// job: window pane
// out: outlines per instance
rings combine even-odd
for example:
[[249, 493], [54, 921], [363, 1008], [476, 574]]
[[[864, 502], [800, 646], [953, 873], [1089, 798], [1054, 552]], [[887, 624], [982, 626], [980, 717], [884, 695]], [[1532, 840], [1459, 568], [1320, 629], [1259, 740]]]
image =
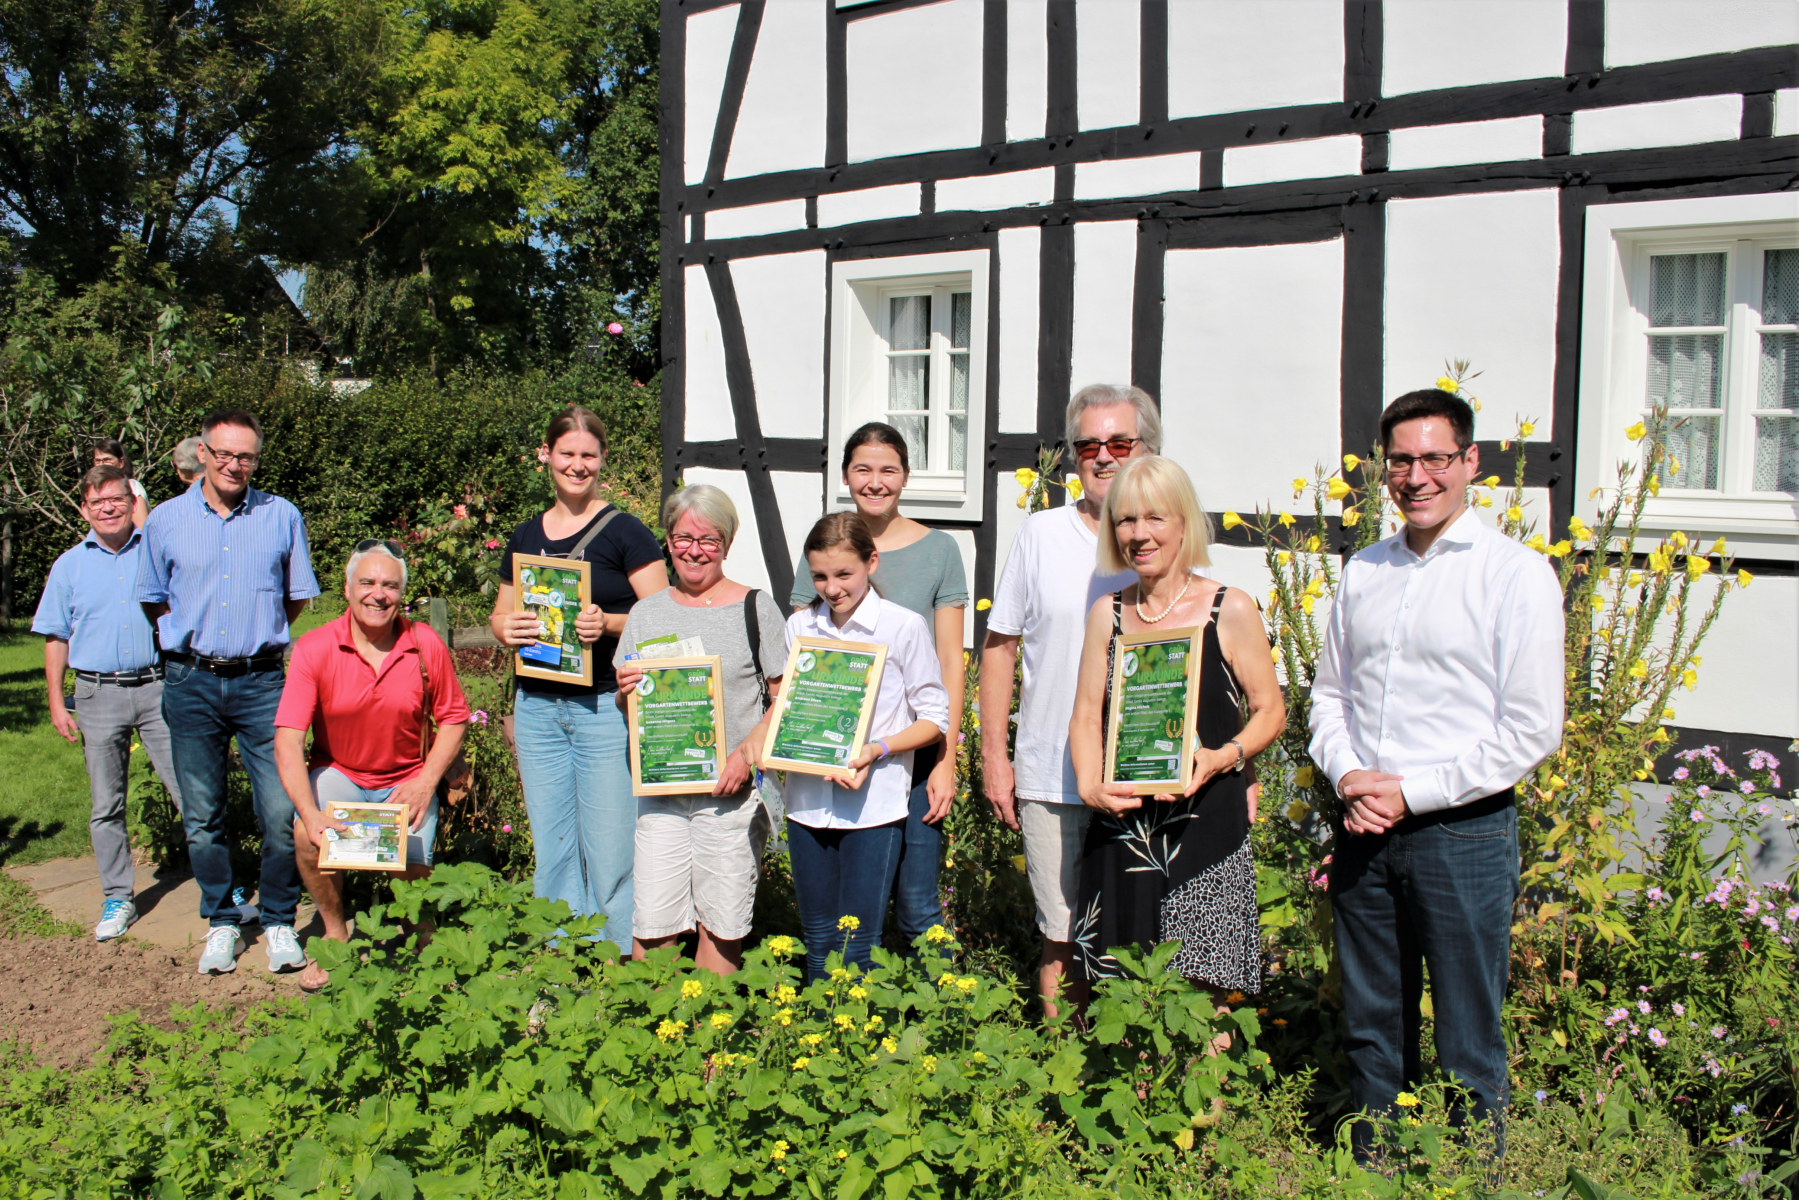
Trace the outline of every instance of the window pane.
[[1718, 408], [1720, 404], [1723, 334], [1708, 335], [1650, 335], [1647, 393], [1650, 405], [1664, 404], [1671, 408]]
[[970, 293], [953, 293], [952, 299], [951, 343], [954, 348], [967, 348], [970, 343], [972, 314], [972, 298]]
[[1762, 417], [1757, 419], [1754, 491], [1799, 492], [1799, 419], [1787, 417]]
[[1762, 334], [1758, 407], [1765, 409], [1799, 409], [1799, 333]]
[[928, 349], [929, 343], [931, 299], [929, 295], [890, 297], [889, 342], [892, 350], [917, 350]]
[[950, 431], [949, 466], [951, 470], [962, 471], [966, 469], [967, 446], [967, 414], [958, 414], [949, 417]]
[[1717, 488], [1720, 423], [1717, 417], [1698, 417], [1681, 419], [1668, 433], [1665, 446], [1672, 461], [1663, 463], [1661, 471], [1663, 487], [1677, 489], [1713, 489]]
[[951, 354], [950, 359], [952, 372], [951, 379], [951, 393], [948, 404], [949, 411], [963, 412], [967, 410], [968, 403], [970, 360], [968, 354]]
[[1650, 324], [1656, 327], [1711, 326], [1724, 324], [1724, 290], [1727, 256], [1723, 253], [1660, 255], [1651, 258]]
[[1770, 325], [1799, 324], [1799, 249], [1768, 250], [1764, 257], [1764, 279], [1762, 313], [1762, 323]]
[[929, 357], [924, 355], [890, 356], [889, 392], [888, 405], [889, 410], [922, 410], [928, 408], [929, 384]]
[[908, 459], [911, 469], [921, 471], [930, 470], [926, 429], [926, 416], [890, 415], [889, 422], [904, 436], [908, 449]]

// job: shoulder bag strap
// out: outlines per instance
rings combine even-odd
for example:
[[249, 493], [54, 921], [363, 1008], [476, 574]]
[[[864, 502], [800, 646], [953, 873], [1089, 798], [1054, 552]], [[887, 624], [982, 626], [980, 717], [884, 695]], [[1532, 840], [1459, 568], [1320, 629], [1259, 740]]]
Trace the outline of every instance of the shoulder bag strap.
[[747, 593], [743, 603], [744, 607], [747, 642], [758, 685], [762, 711], [767, 712], [772, 702], [766, 676], [760, 660], [760, 631], [755, 602], [759, 592], [752, 588]]
[[420, 731], [420, 752], [421, 764], [428, 758], [432, 745], [434, 728], [433, 709], [428, 670], [425, 659], [423, 648], [418, 642], [418, 635], [414, 631], [415, 652], [422, 685], [422, 705]]
[[567, 557], [572, 560], [581, 558], [587, 548], [619, 514], [621, 510], [609, 504], [603, 513], [568, 553]]

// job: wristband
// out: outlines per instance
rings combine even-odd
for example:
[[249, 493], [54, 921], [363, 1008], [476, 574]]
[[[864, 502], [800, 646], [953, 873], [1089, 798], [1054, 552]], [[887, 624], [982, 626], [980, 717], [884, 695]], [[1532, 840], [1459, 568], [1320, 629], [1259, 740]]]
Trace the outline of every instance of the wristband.
[[882, 753], [880, 757], [885, 758], [891, 756], [891, 751], [887, 743], [884, 739], [876, 739], [876, 744], [880, 746]]
[[1238, 758], [1236, 763], [1233, 767], [1229, 768], [1232, 773], [1241, 772], [1246, 762], [1246, 757], [1244, 749], [1242, 745], [1236, 738], [1231, 738], [1228, 743], [1238, 748]]

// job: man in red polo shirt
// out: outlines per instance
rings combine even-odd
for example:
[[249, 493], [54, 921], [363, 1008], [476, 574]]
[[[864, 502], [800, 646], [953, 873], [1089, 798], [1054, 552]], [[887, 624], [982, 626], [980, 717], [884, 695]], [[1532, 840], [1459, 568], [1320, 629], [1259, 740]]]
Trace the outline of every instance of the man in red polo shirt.
[[[319, 869], [318, 854], [327, 830], [345, 828], [327, 810], [342, 803], [405, 803], [410, 816], [406, 879], [429, 874], [438, 815], [436, 788], [460, 749], [470, 716], [448, 650], [430, 627], [399, 616], [406, 582], [406, 565], [395, 542], [360, 542], [346, 565], [347, 614], [301, 637], [294, 648], [276, 718], [275, 757], [281, 780], [297, 811], [294, 835], [298, 868], [324, 922], [327, 938], [347, 940], [340, 872]], [[326, 985], [328, 973], [310, 960], [299, 980], [310, 992]], [[439, 727], [427, 758], [420, 754], [426, 704]], [[309, 761], [304, 741], [308, 727], [314, 733]]]

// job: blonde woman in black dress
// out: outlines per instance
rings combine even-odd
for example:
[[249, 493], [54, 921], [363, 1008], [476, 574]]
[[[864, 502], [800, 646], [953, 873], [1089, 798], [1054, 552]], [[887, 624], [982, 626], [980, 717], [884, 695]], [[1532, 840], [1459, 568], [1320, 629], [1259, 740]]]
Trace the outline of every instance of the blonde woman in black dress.
[[[1081, 892], [1075, 927], [1075, 975], [1090, 980], [1122, 975], [1112, 947], [1183, 943], [1169, 968], [1218, 995], [1260, 992], [1262, 971], [1254, 865], [1248, 836], [1256, 814], [1246, 764], [1275, 740], [1285, 724], [1284, 702], [1258, 609], [1248, 595], [1192, 573], [1208, 563], [1206, 519], [1185, 470], [1168, 458], [1148, 457], [1127, 462], [1112, 484], [1100, 514], [1099, 570], [1136, 572], [1137, 583], [1096, 601], [1088, 617], [1070, 734], [1071, 755], [1081, 798], [1096, 811], [1086, 838], [1080, 870]], [[1202, 626], [1195, 779], [1184, 795], [1135, 796], [1125, 785], [1103, 784], [1104, 734], [1115, 636]]]

